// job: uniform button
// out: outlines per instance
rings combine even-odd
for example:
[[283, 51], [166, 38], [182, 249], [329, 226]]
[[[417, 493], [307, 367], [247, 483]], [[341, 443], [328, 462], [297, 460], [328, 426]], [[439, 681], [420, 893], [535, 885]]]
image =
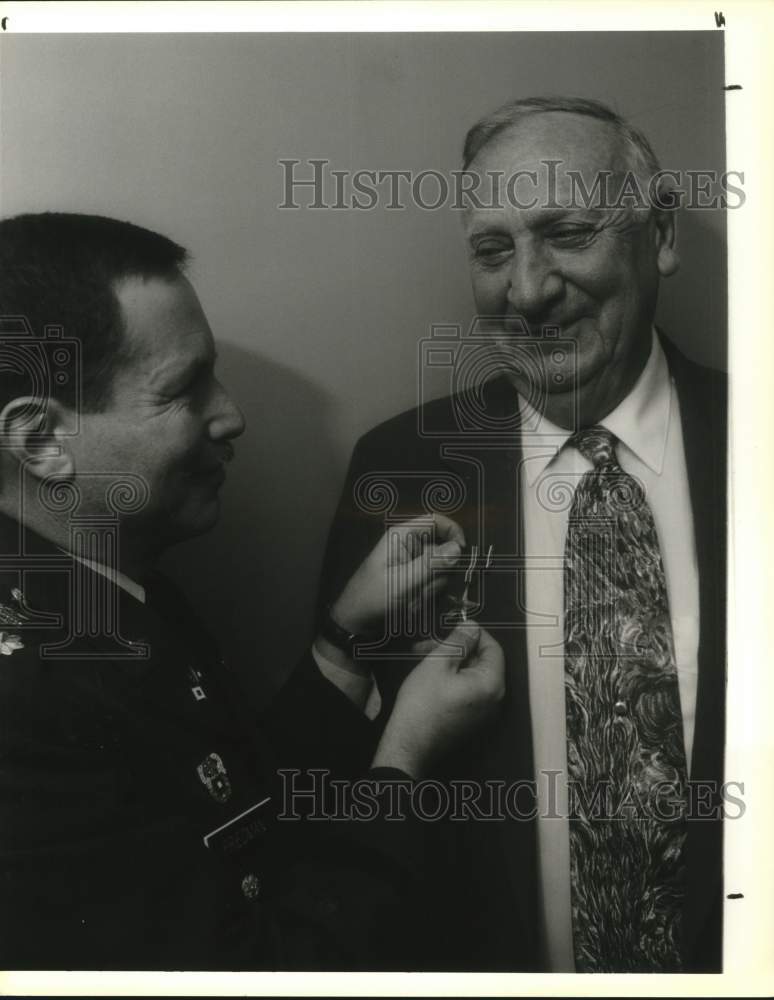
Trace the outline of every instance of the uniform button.
[[243, 877], [241, 884], [242, 892], [246, 899], [251, 900], [258, 898], [261, 888], [261, 884], [259, 879], [255, 874], [251, 873]]
[[620, 717], [624, 716], [628, 714], [628, 704], [624, 700], [620, 700], [615, 702], [614, 707], [614, 711], [616, 715]]

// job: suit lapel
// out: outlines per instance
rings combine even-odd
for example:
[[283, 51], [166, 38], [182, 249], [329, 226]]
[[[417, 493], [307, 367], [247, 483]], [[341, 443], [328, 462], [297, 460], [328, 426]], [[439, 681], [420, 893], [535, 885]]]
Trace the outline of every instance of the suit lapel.
[[[726, 530], [726, 403], [722, 377], [693, 365], [662, 335], [662, 341], [678, 393], [693, 516], [699, 580], [700, 634], [696, 721], [690, 777], [694, 788], [700, 783], [713, 790], [712, 805], [719, 809], [722, 804], [719, 790], [724, 778], [725, 688], [726, 674], [725, 650]], [[718, 820], [695, 820], [689, 823], [687, 846], [687, 889], [684, 913], [685, 951], [690, 960], [711, 914], [718, 917], [722, 900], [722, 823]], [[719, 918], [717, 928], [709, 937], [720, 937]]]
[[[497, 620], [503, 623], [503, 628], [492, 630], [506, 652], [507, 689], [496, 752], [498, 771], [509, 781], [526, 782], [519, 797], [519, 812], [525, 816], [535, 807], [532, 737], [528, 676], [528, 658], [523, 603], [525, 599], [523, 557], [520, 545], [523, 538], [523, 516], [520, 492], [521, 449], [517, 436], [513, 443], [499, 452], [493, 465], [491, 481], [494, 495], [502, 500], [496, 504], [496, 520], [502, 527], [496, 539], [495, 552], [509, 559], [511, 566], [518, 560], [516, 567], [497, 575], [493, 604]], [[517, 896], [526, 954], [537, 955], [537, 854], [535, 821], [516, 820], [499, 824], [512, 887]]]
[[[492, 727], [475, 760], [476, 777], [498, 779], [510, 785], [516, 782], [532, 783], [534, 779], [525, 630], [520, 543], [523, 533], [519, 472], [521, 456], [518, 429], [509, 434], [499, 433], [488, 438], [481, 436], [444, 449], [444, 460], [465, 482], [468, 498], [475, 501], [466, 505], [466, 539], [485, 553], [491, 544], [495, 563], [484, 579], [484, 609], [480, 619], [504, 648], [506, 661], [506, 693], [498, 725]], [[533, 821], [517, 820], [490, 824], [486, 837], [496, 839], [494, 866], [504, 857], [507, 870], [488, 875], [504, 884], [490, 886], [490, 894], [510, 897], [507, 906], [518, 914], [519, 928], [514, 928], [505, 908], [502, 914], [494, 913], [491, 927], [493, 954], [506, 948], [514, 955], [513, 967], [518, 967], [520, 960], [533, 961], [536, 953], [536, 914], [537, 896], [535, 826]], [[504, 378], [489, 384], [487, 395], [487, 413], [502, 427], [513, 408], [514, 390]], [[518, 799], [520, 812], [527, 816], [535, 799], [528, 784], [524, 784]], [[518, 948], [513, 942], [518, 934]]]

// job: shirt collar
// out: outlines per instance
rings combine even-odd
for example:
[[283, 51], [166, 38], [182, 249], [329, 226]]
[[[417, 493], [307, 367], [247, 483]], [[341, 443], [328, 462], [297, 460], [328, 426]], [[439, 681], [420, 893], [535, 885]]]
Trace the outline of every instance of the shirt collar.
[[146, 593], [144, 587], [116, 569], [108, 567], [95, 561], [83, 558], [73, 553], [68, 553], [71, 557], [76, 559], [94, 571], [104, 576], [116, 585], [120, 587], [141, 603], [146, 603]]
[[[658, 475], [662, 472], [670, 419], [671, 401], [671, 386], [667, 362], [654, 327], [652, 334], [652, 344], [648, 361], [632, 389], [616, 408], [599, 422], [639, 459]], [[519, 399], [523, 428], [537, 428], [522, 431], [524, 447], [535, 449], [524, 466], [528, 483], [531, 487], [567, 442], [572, 432], [559, 427], [537, 413], [521, 395]]]

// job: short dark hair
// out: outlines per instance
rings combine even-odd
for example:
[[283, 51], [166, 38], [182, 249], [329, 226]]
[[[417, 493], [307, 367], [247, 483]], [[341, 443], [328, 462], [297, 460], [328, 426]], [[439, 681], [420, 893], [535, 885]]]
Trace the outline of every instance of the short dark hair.
[[630, 158], [630, 164], [636, 172], [642, 170], [651, 176], [659, 172], [659, 162], [648, 140], [643, 133], [602, 102], [578, 97], [546, 96], [524, 98], [510, 101], [484, 117], [471, 127], [466, 136], [463, 149], [463, 171], [467, 169], [480, 151], [500, 133], [528, 116], [540, 113], [561, 112], [590, 117], [610, 124], [626, 145]]
[[[0, 220], [0, 318], [25, 317], [34, 335], [43, 336], [46, 326], [61, 326], [64, 337], [77, 338], [81, 346], [81, 406], [88, 411], [102, 410], [111, 398], [112, 379], [117, 369], [128, 354], [123, 340], [124, 320], [114, 287], [119, 280], [131, 277], [173, 279], [181, 274], [189, 257], [186, 250], [166, 237], [128, 222], [95, 215], [48, 213], [26, 214]], [[0, 408], [25, 390], [6, 365], [0, 376]], [[50, 395], [60, 399], [56, 382], [51, 382]]]

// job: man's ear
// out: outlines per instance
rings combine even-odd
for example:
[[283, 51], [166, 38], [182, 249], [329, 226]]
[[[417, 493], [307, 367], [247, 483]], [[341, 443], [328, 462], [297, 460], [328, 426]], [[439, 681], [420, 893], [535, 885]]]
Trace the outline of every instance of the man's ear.
[[676, 273], [680, 265], [680, 259], [676, 247], [677, 236], [676, 229], [676, 214], [674, 210], [670, 210], [654, 208], [653, 212], [654, 216], [657, 257], [656, 261], [658, 270], [662, 277], [668, 277]]
[[71, 422], [65, 419], [65, 407], [55, 399], [24, 396], [11, 400], [0, 412], [0, 441], [5, 451], [9, 452], [34, 475], [42, 479], [52, 476], [71, 477], [76, 469], [65, 431]]

